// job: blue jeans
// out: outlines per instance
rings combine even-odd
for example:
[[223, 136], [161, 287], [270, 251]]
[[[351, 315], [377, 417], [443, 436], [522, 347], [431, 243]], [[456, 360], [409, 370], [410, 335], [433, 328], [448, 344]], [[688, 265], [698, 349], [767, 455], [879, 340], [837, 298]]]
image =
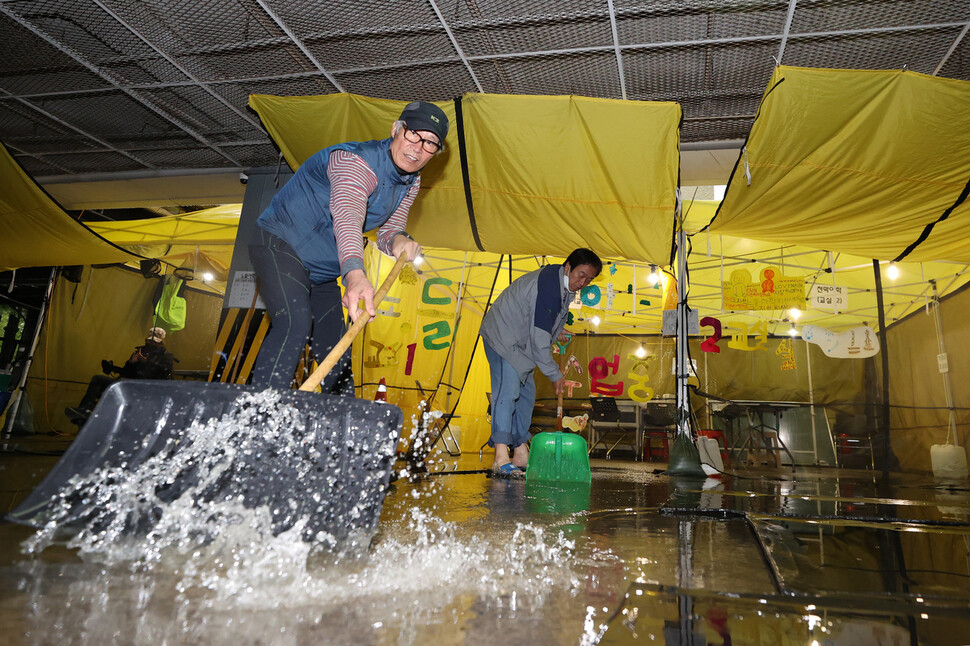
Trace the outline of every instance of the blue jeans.
[[483, 345], [490, 369], [491, 393], [491, 434], [488, 444], [493, 447], [497, 443], [507, 445], [512, 449], [531, 440], [530, 428], [535, 403], [536, 393], [534, 376], [531, 372], [525, 382], [520, 382], [515, 368], [505, 360], [482, 338]]
[[[257, 275], [260, 292], [271, 318], [271, 327], [260, 349], [254, 366], [251, 384], [263, 387], [271, 387], [282, 390], [291, 388], [296, 368], [312, 330], [312, 350], [317, 360], [321, 362], [344, 334], [346, 326], [341, 300], [340, 287], [336, 280], [320, 284], [313, 284], [306, 269], [294, 250], [285, 241], [257, 226], [249, 248], [250, 258]], [[351, 362], [351, 352], [349, 348], [321, 384], [322, 392], [354, 396], [354, 383]]]

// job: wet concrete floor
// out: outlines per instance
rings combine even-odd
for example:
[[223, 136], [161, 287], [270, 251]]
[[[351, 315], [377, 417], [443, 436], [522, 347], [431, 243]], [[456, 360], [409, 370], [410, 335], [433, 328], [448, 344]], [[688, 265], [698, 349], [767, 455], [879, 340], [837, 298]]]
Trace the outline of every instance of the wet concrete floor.
[[[682, 481], [662, 474], [663, 464], [593, 459], [591, 485], [552, 485], [488, 478], [477, 454], [436, 458], [428, 474], [397, 479], [389, 489], [377, 533], [366, 556], [343, 559], [305, 553], [289, 545], [249, 549], [243, 566], [222, 555], [206, 555], [206, 563], [178, 553], [148, 567], [86, 557], [57, 545], [36, 556], [24, 555], [20, 547], [32, 530], [8, 523], [0, 525], [0, 639], [5, 644], [586, 644], [970, 644], [970, 486], [966, 481], [944, 482], [931, 477], [819, 468], [739, 469], [719, 479]], [[53, 438], [16, 438], [0, 456], [0, 502], [4, 511], [12, 510], [51, 467], [68, 440]]]

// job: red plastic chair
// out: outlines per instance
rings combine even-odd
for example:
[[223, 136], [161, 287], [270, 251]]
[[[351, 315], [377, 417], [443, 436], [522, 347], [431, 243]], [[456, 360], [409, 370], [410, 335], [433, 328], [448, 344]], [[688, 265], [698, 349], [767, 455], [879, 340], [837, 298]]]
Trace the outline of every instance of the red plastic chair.
[[[652, 462], [654, 457], [654, 452], [659, 453], [662, 462], [669, 462], [669, 436], [667, 430], [663, 429], [649, 429], [644, 431], [643, 436], [643, 458], [645, 461]], [[662, 445], [654, 446], [650, 440], [662, 440]]]

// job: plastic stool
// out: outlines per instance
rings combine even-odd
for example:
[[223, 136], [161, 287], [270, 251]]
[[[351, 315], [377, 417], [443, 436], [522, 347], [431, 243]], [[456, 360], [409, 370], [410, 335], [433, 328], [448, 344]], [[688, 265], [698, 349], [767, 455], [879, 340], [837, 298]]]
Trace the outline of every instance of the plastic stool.
[[715, 440], [720, 440], [722, 460], [725, 465], [727, 466], [730, 462], [725, 431], [713, 429], [701, 429], [697, 431], [699, 435], [711, 438]]
[[[659, 452], [663, 462], [669, 462], [669, 442], [667, 430], [646, 430], [643, 434], [643, 459], [649, 462], [653, 461], [654, 453]], [[662, 440], [662, 446], [658, 446], [654, 447], [651, 443], [651, 439], [658, 439]]]

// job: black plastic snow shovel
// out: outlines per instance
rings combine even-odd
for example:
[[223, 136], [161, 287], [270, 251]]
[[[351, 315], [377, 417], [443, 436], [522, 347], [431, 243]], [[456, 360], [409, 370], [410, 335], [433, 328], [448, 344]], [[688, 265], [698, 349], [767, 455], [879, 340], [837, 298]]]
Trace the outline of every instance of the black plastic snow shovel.
[[[404, 413], [394, 405], [313, 392], [370, 319], [364, 312], [298, 391], [263, 391], [255, 387], [231, 384], [140, 380], [118, 382], [109, 387], [67, 451], [44, 480], [7, 518], [14, 522], [39, 527], [54, 523], [65, 532], [123, 526], [122, 533], [151, 531], [165, 504], [180, 499], [207, 513], [223, 502], [270, 510], [274, 535], [301, 524], [304, 539], [338, 544], [348, 538], [372, 534], [379, 517], [395, 456]], [[407, 260], [403, 253], [373, 298], [375, 306], [381, 302]]]

